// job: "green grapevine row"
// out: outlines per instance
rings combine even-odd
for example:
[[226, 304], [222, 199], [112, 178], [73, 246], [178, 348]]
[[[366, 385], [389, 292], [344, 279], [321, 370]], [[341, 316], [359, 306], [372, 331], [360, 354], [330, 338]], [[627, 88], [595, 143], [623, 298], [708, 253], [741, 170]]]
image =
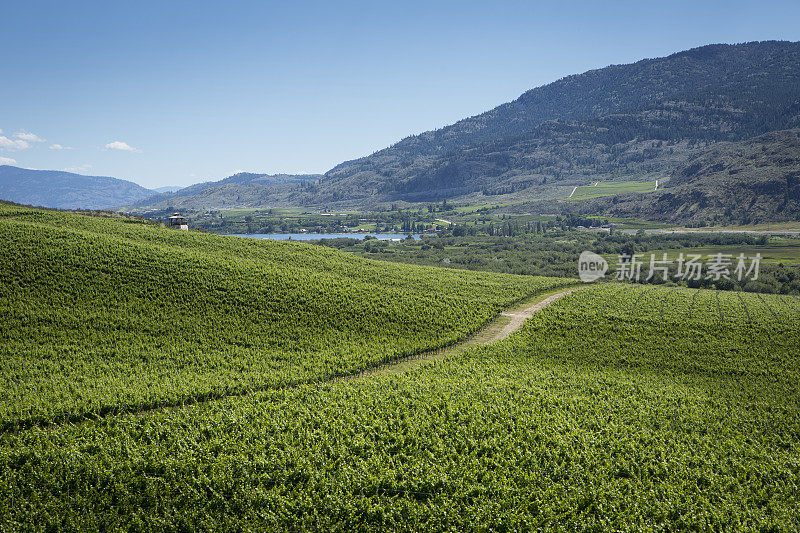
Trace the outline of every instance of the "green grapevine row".
[[264, 241], [173, 231], [148, 225], [0, 205], [0, 337], [0, 427], [10, 430], [38, 424], [174, 405], [321, 380], [351, 373], [394, 359], [452, 344], [479, 329], [504, 307], [526, 296], [575, 281], [424, 268], [369, 261], [314, 245]]
[[598, 286], [576, 291], [531, 318], [519, 332], [499, 343], [422, 365], [407, 373], [263, 392], [182, 409], [113, 417], [86, 424], [0, 434], [0, 529], [249, 530], [510, 530], [755, 530], [788, 531], [800, 529], [800, 337], [795, 329], [800, 310], [781, 297], [680, 289]]

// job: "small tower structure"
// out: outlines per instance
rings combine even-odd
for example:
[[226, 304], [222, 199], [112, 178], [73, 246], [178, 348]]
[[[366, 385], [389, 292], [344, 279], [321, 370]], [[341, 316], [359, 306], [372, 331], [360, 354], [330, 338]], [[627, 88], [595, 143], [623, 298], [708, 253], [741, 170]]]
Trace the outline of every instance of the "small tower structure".
[[184, 231], [188, 231], [188, 226], [186, 218], [182, 216], [177, 212], [168, 218], [169, 227], [182, 230]]

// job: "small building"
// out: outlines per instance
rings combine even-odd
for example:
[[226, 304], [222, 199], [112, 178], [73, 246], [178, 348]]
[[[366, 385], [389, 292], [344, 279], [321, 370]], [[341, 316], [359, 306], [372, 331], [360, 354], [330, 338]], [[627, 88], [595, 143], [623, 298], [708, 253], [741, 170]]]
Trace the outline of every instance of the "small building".
[[188, 226], [186, 218], [182, 216], [177, 212], [168, 218], [168, 223], [169, 227], [178, 229], [188, 231]]

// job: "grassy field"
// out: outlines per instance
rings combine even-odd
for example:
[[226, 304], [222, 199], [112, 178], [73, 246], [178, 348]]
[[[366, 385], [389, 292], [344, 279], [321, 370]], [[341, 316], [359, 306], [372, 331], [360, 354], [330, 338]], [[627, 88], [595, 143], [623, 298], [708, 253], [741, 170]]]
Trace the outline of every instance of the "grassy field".
[[774, 239], [782, 242], [765, 245], [736, 245], [730, 246], [724, 245], [708, 247], [699, 247], [652, 251], [647, 253], [654, 253], [660, 258], [662, 253], [668, 253], [668, 257], [675, 258], [679, 253], [690, 254], [699, 254], [705, 257], [719, 253], [726, 254], [731, 254], [734, 258], [743, 253], [747, 257], [752, 257], [758, 254], [762, 255], [762, 260], [766, 262], [794, 265], [800, 264], [800, 239]]
[[573, 281], [423, 268], [366, 260], [321, 247], [289, 242], [261, 241], [170, 230], [129, 220], [95, 218], [0, 205], [0, 238], [4, 244], [0, 267], [0, 428], [13, 428], [186, 403], [319, 380], [350, 373], [396, 358], [454, 343], [480, 328], [504, 307], [528, 295]]
[[210, 530], [454, 530], [741, 530], [790, 531], [800, 529], [800, 412], [800, 338], [796, 331], [800, 302], [793, 297], [610, 285], [581, 289], [533, 317], [517, 334], [502, 342], [414, 368], [405, 374], [378, 374], [362, 380], [308, 385], [210, 402], [187, 409], [162, 410], [142, 416], [124, 415], [73, 425], [0, 434], [0, 530], [31, 523], [42, 529]]
[[597, 182], [597, 185], [579, 186], [577, 188], [571, 197], [565, 198], [571, 201], [583, 200], [626, 193], [641, 193], [655, 191], [655, 181], [648, 181], [644, 182], [634, 181], [611, 181], [609, 182]]
[[732, 226], [720, 227], [720, 229], [737, 230], [776, 231], [789, 230], [796, 231], [800, 231], [800, 221], [794, 221], [790, 222], [783, 222], [767, 223], [753, 224], [745, 226]]
[[631, 230], [650, 229], [664, 229], [674, 227], [667, 224], [658, 222], [641, 220], [640, 219], [613, 217], [601, 217], [610, 223], [615, 225], [615, 229]]
[[773, 233], [789, 232], [794, 233], [800, 232], [800, 222], [794, 221], [789, 221], [785, 222], [780, 222], [764, 223], [744, 225], [706, 226], [699, 228], [693, 228], [672, 226], [671, 229], [676, 231], [695, 232], [750, 232]]

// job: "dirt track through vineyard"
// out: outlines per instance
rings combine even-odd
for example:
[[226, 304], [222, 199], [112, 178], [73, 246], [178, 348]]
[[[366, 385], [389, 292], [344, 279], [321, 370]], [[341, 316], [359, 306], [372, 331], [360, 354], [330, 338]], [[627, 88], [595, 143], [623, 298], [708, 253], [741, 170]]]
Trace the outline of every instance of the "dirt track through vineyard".
[[504, 339], [521, 328], [525, 321], [535, 314], [561, 298], [579, 289], [579, 287], [570, 287], [534, 297], [503, 312], [483, 328], [468, 338], [451, 346], [400, 359], [347, 376], [335, 378], [331, 381], [349, 381], [363, 378], [370, 375], [402, 372], [420, 363], [458, 354], [470, 348], [487, 345]]
[[372, 375], [403, 372], [420, 363], [458, 354], [472, 347], [487, 345], [504, 339], [522, 327], [526, 320], [555, 301], [579, 289], [580, 285], [533, 296], [502, 312], [498, 316], [477, 332], [464, 340], [450, 346], [391, 361], [379, 366], [369, 368], [353, 374], [321, 380], [315, 380], [235, 393], [221, 394], [206, 394], [172, 403], [167, 402], [145, 407], [130, 408], [124, 407], [100, 413], [79, 413], [58, 421], [21, 421], [16, 427], [5, 430], [14, 432], [33, 427], [57, 427], [67, 423], [82, 423], [118, 415], [143, 416], [150, 412], [191, 408], [198, 405], [227, 398], [248, 396], [253, 393], [263, 391], [295, 388], [304, 385], [322, 385], [328, 383], [351, 381]]

